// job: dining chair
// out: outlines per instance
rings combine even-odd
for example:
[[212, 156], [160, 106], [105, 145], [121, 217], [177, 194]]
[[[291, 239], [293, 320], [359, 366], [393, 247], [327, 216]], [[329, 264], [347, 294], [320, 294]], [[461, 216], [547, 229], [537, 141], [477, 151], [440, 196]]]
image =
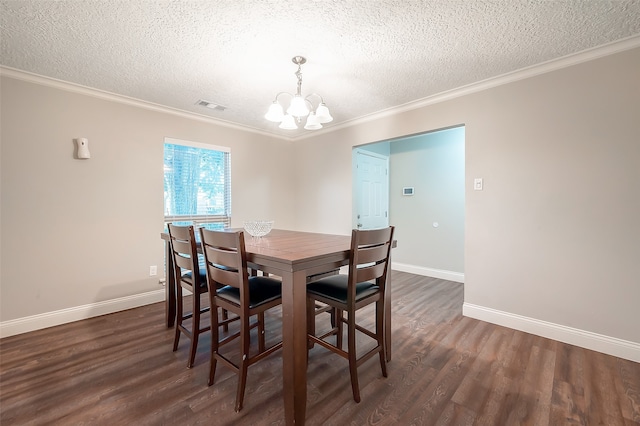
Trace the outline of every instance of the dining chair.
[[[168, 223], [168, 228], [176, 282], [176, 324], [173, 351], [177, 350], [181, 334], [185, 334], [190, 340], [190, 346], [187, 367], [192, 368], [194, 361], [200, 334], [210, 330], [210, 326], [201, 327], [201, 316], [210, 310], [209, 306], [201, 307], [201, 294], [208, 292], [205, 271], [200, 269], [194, 230], [194, 226], [180, 226]], [[192, 293], [192, 305], [190, 311], [185, 312], [183, 294], [183, 288]], [[191, 318], [191, 327], [186, 325]]]
[[[245, 248], [244, 231], [216, 231], [200, 228], [201, 241], [204, 257], [211, 309], [223, 308], [240, 317], [240, 331], [220, 338], [217, 316], [212, 316], [212, 331], [210, 360], [209, 387], [214, 383], [217, 361], [221, 362], [235, 372], [238, 376], [235, 411], [239, 412], [242, 408], [246, 384], [248, 367], [261, 360], [283, 346], [281, 341], [267, 348], [265, 341], [265, 311], [282, 304], [281, 281], [272, 277], [264, 276], [249, 276]], [[234, 362], [229, 355], [220, 353], [220, 348], [236, 338], [240, 340], [240, 359]], [[257, 326], [258, 352], [250, 355], [250, 330]], [[257, 320], [253, 322], [249, 321], [251, 316], [256, 316]], [[211, 290], [218, 287], [217, 291]]]
[[[357, 373], [358, 366], [378, 353], [383, 376], [387, 378], [384, 320], [385, 311], [384, 307], [385, 289], [389, 265], [389, 259], [393, 238], [394, 226], [373, 230], [353, 230], [352, 232], [348, 274], [335, 275], [307, 284], [307, 295], [308, 337], [310, 346], [317, 343], [348, 360], [353, 397], [356, 402], [360, 402], [360, 396]], [[330, 331], [320, 336], [315, 336], [315, 306], [318, 301], [336, 310], [335, 324]], [[356, 324], [356, 311], [375, 302], [375, 332]], [[358, 358], [356, 351], [356, 330], [376, 340], [376, 346]], [[347, 350], [342, 350], [343, 324], [347, 325]], [[325, 339], [333, 335], [337, 336], [335, 345]], [[346, 311], [347, 317], [343, 317]]]

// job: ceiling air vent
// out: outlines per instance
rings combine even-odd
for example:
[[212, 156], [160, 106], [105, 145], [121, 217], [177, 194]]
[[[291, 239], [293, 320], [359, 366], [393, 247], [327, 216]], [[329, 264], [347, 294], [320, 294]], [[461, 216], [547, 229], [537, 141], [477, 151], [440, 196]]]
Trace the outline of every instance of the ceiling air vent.
[[197, 105], [205, 107], [214, 110], [223, 111], [227, 108], [225, 107], [220, 105], [209, 101], [204, 100], [200, 100], [195, 104]]

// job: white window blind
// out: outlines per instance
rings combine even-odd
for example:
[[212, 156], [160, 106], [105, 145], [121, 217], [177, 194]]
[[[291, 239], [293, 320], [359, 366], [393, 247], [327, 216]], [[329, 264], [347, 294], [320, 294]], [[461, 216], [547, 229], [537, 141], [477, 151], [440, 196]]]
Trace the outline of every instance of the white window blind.
[[230, 227], [231, 219], [230, 150], [227, 148], [165, 138], [164, 151], [164, 209], [165, 223], [204, 225], [209, 228], [218, 229]]

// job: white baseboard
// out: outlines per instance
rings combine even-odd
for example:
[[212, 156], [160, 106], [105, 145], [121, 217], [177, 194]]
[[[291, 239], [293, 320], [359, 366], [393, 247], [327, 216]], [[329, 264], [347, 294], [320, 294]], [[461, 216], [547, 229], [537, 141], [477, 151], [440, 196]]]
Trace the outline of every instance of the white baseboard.
[[400, 263], [392, 262], [391, 266], [393, 271], [394, 270], [410, 273], [418, 275], [425, 276], [447, 280], [457, 282], [464, 283], [464, 273], [436, 269]]
[[607, 354], [640, 363], [640, 343], [633, 342], [574, 328], [527, 317], [472, 304], [463, 303], [463, 315], [469, 317], [544, 337]]
[[85, 319], [129, 309], [163, 301], [165, 300], [165, 290], [162, 289], [149, 292], [71, 308], [64, 309], [57, 311], [6, 321], [0, 323], [0, 338], [2, 338], [37, 330]]

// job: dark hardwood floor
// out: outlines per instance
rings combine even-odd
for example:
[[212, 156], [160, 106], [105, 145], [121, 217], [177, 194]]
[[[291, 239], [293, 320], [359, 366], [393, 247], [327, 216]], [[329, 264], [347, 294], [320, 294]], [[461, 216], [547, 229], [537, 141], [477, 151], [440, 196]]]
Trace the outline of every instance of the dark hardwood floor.
[[[461, 316], [463, 293], [462, 284], [397, 272], [393, 272], [393, 357], [385, 380], [376, 357], [359, 367], [362, 403], [352, 401], [347, 361], [316, 345], [309, 355], [307, 425], [640, 425], [640, 364]], [[280, 351], [249, 369], [244, 408], [239, 414], [233, 411], [237, 376], [219, 364], [215, 385], [207, 387], [210, 334], [201, 339], [194, 367], [187, 370], [188, 339], [182, 339], [177, 353], [172, 352], [173, 331], [164, 326], [164, 305], [160, 303], [0, 340], [0, 425], [274, 425], [283, 424], [281, 361]], [[267, 342], [280, 338], [279, 310], [267, 315]], [[325, 313], [317, 318], [318, 328], [329, 321]], [[366, 309], [358, 316], [365, 324], [371, 312]], [[364, 349], [369, 343], [364, 337], [358, 346]]]

